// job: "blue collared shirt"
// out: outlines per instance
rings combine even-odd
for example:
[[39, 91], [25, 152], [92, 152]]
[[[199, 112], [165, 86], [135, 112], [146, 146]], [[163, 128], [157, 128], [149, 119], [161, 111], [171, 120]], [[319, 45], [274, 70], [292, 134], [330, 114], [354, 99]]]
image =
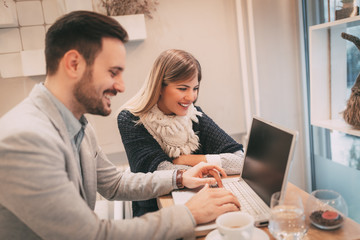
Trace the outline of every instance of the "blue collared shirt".
[[50, 98], [52, 102], [53, 102], [60, 113], [65, 124], [68, 132], [73, 149], [74, 154], [76, 159], [80, 174], [82, 176], [81, 164], [80, 159], [80, 146], [84, 136], [85, 132], [85, 128], [88, 122], [86, 118], [82, 115], [80, 119], [78, 120], [69, 109], [54, 96], [44, 85], [45, 84], [40, 84], [41, 88]]

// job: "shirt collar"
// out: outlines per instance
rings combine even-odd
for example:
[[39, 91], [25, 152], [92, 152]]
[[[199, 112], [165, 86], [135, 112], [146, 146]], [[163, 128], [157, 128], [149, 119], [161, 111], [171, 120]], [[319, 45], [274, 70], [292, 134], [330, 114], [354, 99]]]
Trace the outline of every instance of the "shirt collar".
[[84, 115], [82, 115], [80, 119], [76, 119], [72, 112], [62, 103], [45, 87], [43, 83], [41, 84], [40, 85], [41, 89], [48, 95], [52, 102], [53, 102], [60, 113], [65, 123], [68, 132], [71, 139], [75, 137], [75, 135], [77, 135], [81, 129], [81, 127], [85, 128], [88, 122]]

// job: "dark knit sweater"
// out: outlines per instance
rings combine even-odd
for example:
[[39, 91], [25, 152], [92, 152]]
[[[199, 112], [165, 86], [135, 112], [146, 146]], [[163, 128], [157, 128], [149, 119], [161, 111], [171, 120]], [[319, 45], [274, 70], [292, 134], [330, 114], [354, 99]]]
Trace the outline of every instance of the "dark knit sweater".
[[[152, 172], [156, 171], [159, 164], [164, 161], [172, 162], [172, 160], [162, 149], [158, 143], [142, 124], [135, 124], [140, 119], [124, 109], [118, 116], [118, 126], [128, 159], [131, 171], [134, 172]], [[199, 136], [200, 148], [191, 154], [209, 154], [232, 153], [243, 149], [242, 145], [238, 143], [221, 129], [213, 120], [204, 113], [203, 113], [200, 107], [196, 107], [198, 111], [202, 112], [202, 117], [198, 116], [199, 123], [193, 122], [193, 129], [195, 134]], [[133, 202], [133, 216], [139, 216], [149, 211], [154, 211], [158, 209], [155, 198], [150, 200]]]

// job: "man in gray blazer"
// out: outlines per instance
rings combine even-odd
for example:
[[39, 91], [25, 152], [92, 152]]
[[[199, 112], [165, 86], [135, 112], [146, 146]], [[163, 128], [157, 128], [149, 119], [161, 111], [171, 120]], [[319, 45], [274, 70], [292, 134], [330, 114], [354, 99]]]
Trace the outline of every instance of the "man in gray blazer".
[[[146, 174], [121, 172], [109, 161], [97, 143], [94, 131], [83, 115], [86, 113], [106, 116], [110, 114], [111, 97], [125, 90], [122, 76], [125, 66], [125, 43], [127, 39], [127, 32], [113, 19], [93, 12], [80, 11], [70, 13], [57, 20], [47, 32], [45, 53], [47, 74], [45, 82], [36, 85], [28, 97], [0, 119], [0, 239], [25, 239], [29, 240], [36, 239], [172, 239], [193, 236], [195, 225], [211, 221], [224, 212], [239, 210], [239, 203], [233, 195], [224, 189], [209, 188], [207, 184], [214, 184], [218, 176], [202, 178], [215, 170], [226, 176], [221, 168], [207, 164], [200, 164], [187, 171], [161, 171]], [[93, 211], [97, 192], [109, 200], [144, 200], [166, 194], [173, 190], [184, 186], [192, 188], [205, 185], [203, 189], [184, 205], [174, 206], [130, 220], [100, 220]]]

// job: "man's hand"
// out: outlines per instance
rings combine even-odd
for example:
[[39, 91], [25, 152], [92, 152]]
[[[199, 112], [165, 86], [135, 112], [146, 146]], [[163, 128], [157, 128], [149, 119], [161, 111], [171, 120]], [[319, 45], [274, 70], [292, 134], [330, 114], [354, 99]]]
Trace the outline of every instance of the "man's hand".
[[[220, 173], [223, 177], [227, 177], [225, 171], [221, 168], [215, 165], [202, 162], [184, 172], [183, 175], [182, 183], [185, 187], [190, 188], [194, 188], [207, 184], [213, 185], [217, 183], [219, 187], [222, 187], [222, 184], [221, 179], [219, 175]], [[202, 177], [209, 175], [214, 176], [212, 177], [204, 178]]]
[[223, 188], [210, 188], [207, 183], [203, 189], [202, 189], [185, 204], [188, 208], [192, 214], [197, 224], [207, 223], [216, 219], [220, 215], [227, 212], [236, 211], [240, 210], [240, 204], [238, 200], [232, 193], [227, 190]]

